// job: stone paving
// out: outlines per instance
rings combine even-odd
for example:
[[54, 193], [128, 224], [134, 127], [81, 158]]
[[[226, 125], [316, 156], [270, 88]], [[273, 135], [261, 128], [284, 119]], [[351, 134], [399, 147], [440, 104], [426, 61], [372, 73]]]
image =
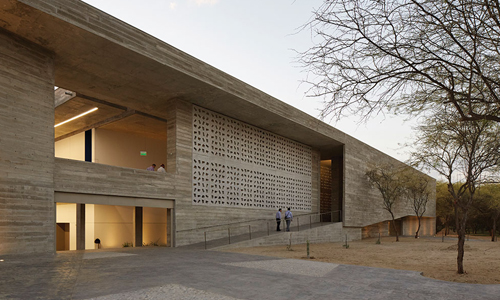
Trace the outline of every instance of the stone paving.
[[0, 256], [0, 299], [94, 299], [105, 300], [130, 299], [323, 299], [500, 299], [500, 285], [481, 285], [452, 283], [422, 277], [418, 272], [376, 268], [257, 256], [233, 253], [175, 248], [147, 248], [64, 252], [54, 255]]

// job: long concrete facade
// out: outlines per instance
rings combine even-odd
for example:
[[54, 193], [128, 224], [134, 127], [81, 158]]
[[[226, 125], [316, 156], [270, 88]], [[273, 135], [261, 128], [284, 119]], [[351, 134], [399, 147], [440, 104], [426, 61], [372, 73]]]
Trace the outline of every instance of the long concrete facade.
[[[0, 254], [54, 252], [56, 243], [56, 202], [87, 203], [165, 208], [168, 212], [168, 245], [178, 246], [201, 242], [202, 233], [193, 229], [247, 220], [273, 218], [278, 207], [291, 207], [295, 215], [339, 211], [343, 230], [359, 238], [378, 232], [390, 234], [387, 223], [391, 216], [382, 209], [380, 193], [368, 184], [365, 172], [372, 162], [383, 162], [398, 165], [402, 163], [326, 124], [171, 46], [80, 1], [0, 0], [0, 237]], [[139, 115], [166, 122], [166, 173], [152, 172], [132, 168], [54, 157], [54, 120], [68, 115], [55, 116], [56, 106], [73, 101], [79, 97], [120, 110], [104, 122], [84, 124], [69, 131], [80, 132], [93, 124], [103, 124], [133, 115]], [[412, 234], [415, 213], [402, 201], [395, 212], [404, 234]], [[427, 207], [424, 221], [427, 234], [434, 234], [435, 195]], [[55, 100], [54, 85], [72, 91]], [[331, 161], [325, 169], [321, 161]]]

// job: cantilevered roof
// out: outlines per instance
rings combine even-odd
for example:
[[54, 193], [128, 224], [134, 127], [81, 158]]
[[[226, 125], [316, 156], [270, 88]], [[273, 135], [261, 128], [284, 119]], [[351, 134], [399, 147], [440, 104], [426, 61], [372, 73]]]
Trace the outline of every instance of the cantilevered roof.
[[[173, 47], [81, 1], [57, 0], [48, 1], [38, 0], [0, 0], [0, 27], [53, 52], [55, 61], [55, 84], [59, 86], [85, 95], [121, 106], [155, 116], [162, 120], [166, 115], [166, 103], [169, 99], [178, 98], [206, 108], [311, 146], [320, 150], [324, 159], [340, 153], [342, 144], [346, 142], [347, 135], [323, 122]], [[80, 99], [81, 104], [85, 106], [85, 101]]]

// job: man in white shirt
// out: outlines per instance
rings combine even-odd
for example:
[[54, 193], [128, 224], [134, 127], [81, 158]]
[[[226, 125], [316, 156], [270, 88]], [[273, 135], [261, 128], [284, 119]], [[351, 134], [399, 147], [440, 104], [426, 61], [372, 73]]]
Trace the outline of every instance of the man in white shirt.
[[156, 170], [159, 172], [166, 172], [165, 167], [164, 163], [163, 165], [162, 163], [159, 168]]
[[288, 209], [285, 213], [286, 228], [286, 231], [289, 232], [290, 230], [290, 224], [293, 218], [293, 215], [291, 211], [290, 212], [290, 208], [288, 208]]
[[278, 212], [276, 214], [277, 230], [275, 231], [282, 231], [280, 230], [281, 216], [281, 208], [279, 208]]

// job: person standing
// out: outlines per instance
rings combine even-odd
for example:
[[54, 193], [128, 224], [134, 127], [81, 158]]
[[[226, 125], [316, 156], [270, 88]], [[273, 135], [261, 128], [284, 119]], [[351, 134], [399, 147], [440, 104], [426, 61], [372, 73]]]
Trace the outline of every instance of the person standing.
[[154, 171], [156, 167], [157, 166], [153, 163], [151, 166], [146, 169], [146, 170], [150, 171]]
[[290, 224], [293, 218], [293, 215], [291, 211], [290, 212], [290, 208], [289, 207], [285, 214], [286, 227], [286, 231], [289, 232], [290, 230]]
[[277, 230], [275, 231], [282, 231], [280, 230], [281, 216], [281, 208], [279, 208], [278, 212], [276, 214]]
[[158, 167], [157, 172], [166, 172], [165, 167], [164, 163], [163, 165], [162, 163], [159, 168]]

